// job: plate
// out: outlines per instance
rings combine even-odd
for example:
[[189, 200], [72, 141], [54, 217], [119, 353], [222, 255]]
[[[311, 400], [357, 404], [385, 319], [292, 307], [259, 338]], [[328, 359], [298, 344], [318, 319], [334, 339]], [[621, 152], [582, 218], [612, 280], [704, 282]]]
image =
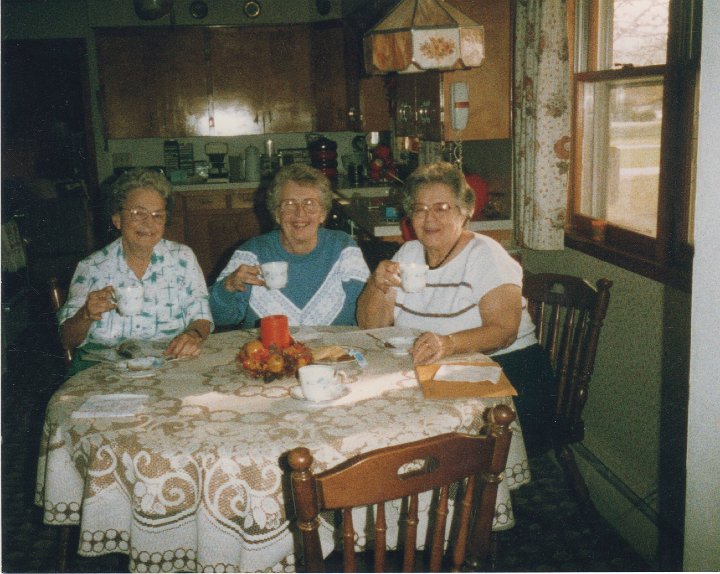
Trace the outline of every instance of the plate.
[[350, 390], [346, 385], [342, 385], [339, 393], [335, 396], [333, 398], [322, 401], [310, 401], [306, 399], [304, 395], [300, 386], [295, 386], [290, 389], [290, 394], [292, 398], [299, 400], [314, 406], [321, 406], [329, 404], [349, 394]]
[[345, 355], [342, 356], [336, 359], [331, 358], [327, 358], [319, 360], [312, 362], [315, 364], [324, 365], [337, 365], [350, 364], [356, 362], [355, 358], [352, 354], [352, 352], [358, 351], [363, 354], [363, 350], [353, 347], [339, 345], [345, 351]]
[[127, 378], [145, 378], [154, 376], [159, 368], [164, 364], [165, 360], [155, 357], [145, 357], [143, 358], [138, 358], [121, 361], [115, 364], [114, 369], [120, 377]]

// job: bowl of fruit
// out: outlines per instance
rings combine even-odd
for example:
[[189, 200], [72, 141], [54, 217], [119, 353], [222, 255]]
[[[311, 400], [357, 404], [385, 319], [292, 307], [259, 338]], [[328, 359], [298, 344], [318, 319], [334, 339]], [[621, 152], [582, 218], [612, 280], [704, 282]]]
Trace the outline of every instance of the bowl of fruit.
[[274, 345], [266, 348], [260, 339], [253, 339], [243, 345], [236, 357], [238, 362], [246, 372], [255, 378], [262, 378], [266, 383], [282, 377], [295, 375], [298, 369], [314, 362], [311, 350], [302, 343], [291, 341], [290, 345], [281, 349]]

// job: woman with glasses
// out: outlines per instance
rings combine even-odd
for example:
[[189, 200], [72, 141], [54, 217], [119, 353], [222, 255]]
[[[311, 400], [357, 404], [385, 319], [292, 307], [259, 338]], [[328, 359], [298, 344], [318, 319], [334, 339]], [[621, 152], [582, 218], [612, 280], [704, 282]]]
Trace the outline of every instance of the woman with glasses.
[[[287, 315], [290, 325], [356, 325], [356, 301], [369, 276], [369, 270], [359, 248], [349, 235], [341, 231], [324, 229], [323, 224], [332, 206], [332, 190], [328, 178], [318, 170], [303, 164], [291, 164], [280, 169], [267, 190], [267, 209], [279, 227], [268, 233], [248, 240], [237, 250], [211, 289], [210, 301], [214, 319], [218, 325], [240, 325], [245, 328], [256, 327], [262, 317], [278, 314]], [[288, 262], [288, 278], [286, 286], [280, 289], [268, 289], [262, 276], [261, 265], [270, 262]]]
[[[113, 347], [127, 340], [168, 341], [164, 353], [171, 358], [199, 355], [201, 345], [211, 332], [213, 325], [209, 307], [207, 286], [194, 254], [189, 247], [163, 239], [172, 189], [164, 175], [153, 170], [137, 169], [122, 174], [112, 185], [109, 198], [109, 209], [113, 225], [120, 235], [115, 241], [81, 261], [78, 265], [70, 285], [67, 301], [58, 313], [62, 341], [66, 348], [90, 351], [102, 347]], [[122, 315], [117, 308], [116, 290], [131, 285], [142, 285], [142, 308], [138, 314]], [[90, 365], [83, 361], [83, 352], [75, 352], [71, 373]]]
[[[411, 353], [415, 364], [432, 363], [453, 354], [475, 352], [491, 355], [503, 368], [520, 395], [516, 401], [522, 425], [547, 424], [553, 408], [552, 378], [547, 357], [537, 342], [532, 321], [526, 309], [522, 293], [522, 268], [500, 244], [491, 238], [469, 231], [466, 226], [474, 210], [475, 196], [460, 170], [445, 161], [419, 167], [405, 182], [405, 210], [410, 216], [417, 240], [406, 242], [391, 260], [379, 263], [358, 301], [358, 324], [366, 329], [393, 325], [418, 329], [422, 334], [415, 340]], [[403, 291], [399, 271], [403, 263], [427, 264], [428, 269], [425, 289], [411, 293]], [[534, 439], [540, 436], [539, 432], [532, 433]]]

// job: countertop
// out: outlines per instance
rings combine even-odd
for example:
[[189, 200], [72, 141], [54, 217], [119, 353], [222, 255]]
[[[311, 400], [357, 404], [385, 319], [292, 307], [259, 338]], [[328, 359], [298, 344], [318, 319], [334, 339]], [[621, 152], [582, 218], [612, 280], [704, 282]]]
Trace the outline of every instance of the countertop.
[[[348, 217], [356, 225], [374, 237], [397, 237], [402, 236], [399, 221], [389, 220], [384, 217], [384, 210], [377, 208], [373, 209], [359, 208], [350, 201], [336, 194], [336, 204], [340, 206]], [[512, 220], [482, 220], [469, 222], [468, 228], [473, 231], [513, 230]]]

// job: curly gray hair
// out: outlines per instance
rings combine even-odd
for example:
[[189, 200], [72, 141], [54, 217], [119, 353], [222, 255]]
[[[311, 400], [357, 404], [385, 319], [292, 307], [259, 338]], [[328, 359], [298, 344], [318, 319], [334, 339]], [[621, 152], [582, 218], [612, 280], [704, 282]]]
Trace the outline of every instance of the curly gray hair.
[[166, 202], [166, 208], [169, 213], [172, 210], [173, 200], [172, 186], [163, 174], [155, 170], [143, 168], [137, 168], [124, 173], [111, 185], [108, 201], [108, 210], [111, 216], [121, 211], [129, 195], [136, 189], [150, 189], [156, 191]]
[[474, 212], [475, 204], [475, 193], [467, 183], [465, 176], [460, 169], [448, 162], [441, 161], [424, 165], [419, 167], [405, 180], [403, 190], [404, 194], [403, 201], [403, 206], [406, 213], [411, 214], [413, 205], [416, 199], [417, 194], [421, 187], [431, 184], [443, 184], [448, 186], [451, 190], [463, 215], [470, 218]]
[[323, 209], [327, 214], [332, 206], [333, 193], [330, 181], [322, 172], [312, 167], [305, 164], [291, 164], [281, 168], [277, 173], [267, 189], [266, 205], [268, 210], [276, 222], [279, 222], [279, 210], [283, 186], [289, 182], [294, 182], [301, 186], [316, 188], [320, 193], [320, 201]]

